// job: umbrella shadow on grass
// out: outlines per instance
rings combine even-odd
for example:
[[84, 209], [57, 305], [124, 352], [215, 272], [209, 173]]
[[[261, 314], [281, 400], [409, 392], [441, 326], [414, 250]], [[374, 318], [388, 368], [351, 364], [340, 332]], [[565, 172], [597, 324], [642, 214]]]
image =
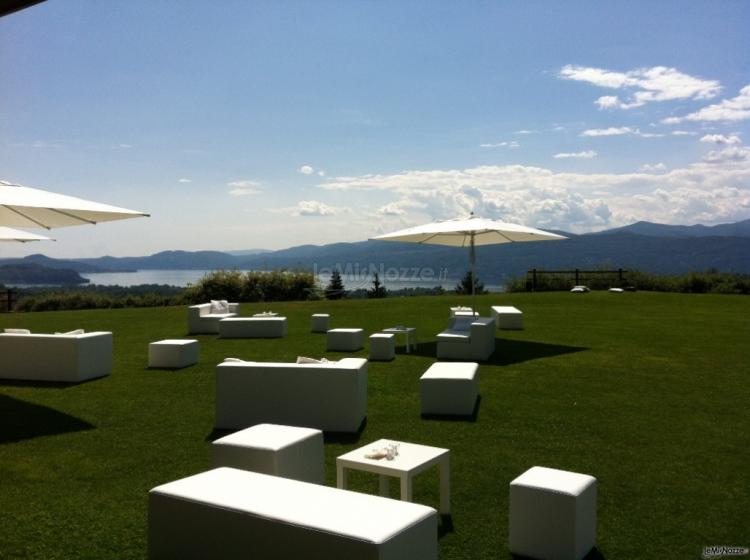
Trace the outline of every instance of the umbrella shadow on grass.
[[505, 339], [496, 339], [496, 345], [494, 353], [485, 363], [504, 366], [544, 358], [552, 357], [589, 350], [591, 348], [583, 347], [569, 346], [537, 342], [529, 341]]
[[[589, 348], [528, 341], [504, 339], [496, 339], [496, 347], [494, 353], [486, 360], [478, 363], [505, 366], [537, 359], [552, 357], [589, 350]], [[425, 342], [419, 344], [413, 354], [419, 356], [437, 358], [437, 342]], [[468, 361], [466, 360], [453, 360], [457, 361]]]
[[2, 428], [0, 432], [0, 444], [16, 442], [41, 436], [46, 436], [93, 429], [95, 426], [81, 419], [42, 405], [31, 403], [5, 395], [0, 395], [0, 424]]

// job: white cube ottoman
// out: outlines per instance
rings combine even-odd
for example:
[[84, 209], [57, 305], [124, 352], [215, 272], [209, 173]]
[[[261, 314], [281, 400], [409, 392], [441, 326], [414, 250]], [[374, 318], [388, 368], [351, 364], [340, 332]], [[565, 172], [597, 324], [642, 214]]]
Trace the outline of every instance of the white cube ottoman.
[[492, 306], [491, 311], [492, 315], [495, 319], [497, 328], [511, 330], [518, 330], [523, 329], [523, 312], [512, 306]]
[[364, 331], [360, 328], [339, 328], [327, 331], [327, 350], [338, 351], [356, 351], [364, 348]]
[[370, 346], [369, 357], [370, 360], [378, 360], [385, 361], [395, 359], [395, 334], [379, 333], [369, 336], [369, 342]]
[[330, 318], [330, 314], [311, 314], [311, 332], [316, 333], [325, 333], [329, 330]]
[[149, 344], [148, 355], [148, 367], [155, 368], [182, 368], [197, 363], [199, 358], [199, 344], [197, 340], [183, 339], [166, 339]]
[[274, 424], [258, 424], [214, 441], [212, 445], [212, 459], [214, 467], [231, 467], [318, 484], [324, 484], [324, 444], [322, 431], [315, 429]]
[[420, 377], [421, 414], [453, 415], [473, 415], [479, 393], [478, 382], [478, 364], [473, 362], [436, 362]]
[[525, 472], [510, 483], [509, 520], [509, 541], [511, 554], [546, 560], [581, 560], [596, 544], [596, 479], [592, 476], [543, 467], [535, 466]]

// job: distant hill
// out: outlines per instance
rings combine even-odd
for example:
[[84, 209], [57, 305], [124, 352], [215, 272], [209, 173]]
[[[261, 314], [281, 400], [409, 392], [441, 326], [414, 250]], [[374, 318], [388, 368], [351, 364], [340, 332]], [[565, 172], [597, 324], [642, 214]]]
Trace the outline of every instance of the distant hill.
[[[568, 240], [477, 247], [477, 274], [485, 283], [502, 283], [506, 277], [523, 275], [528, 269], [613, 268], [639, 269], [656, 273], [681, 273], [714, 269], [727, 272], [750, 273], [750, 220], [712, 226], [677, 226], [640, 222], [624, 227], [590, 234], [578, 235], [561, 232]], [[429, 245], [375, 241], [321, 245], [303, 245], [281, 250], [234, 254], [216, 251], [165, 251], [150, 256], [117, 258], [111, 257], [59, 260], [37, 255], [19, 259], [0, 260], [0, 264], [42, 264], [51, 268], [65, 268], [86, 272], [148, 270], [242, 269], [267, 270], [283, 268], [323, 271], [337, 267], [347, 273], [368, 276], [377, 271], [385, 279], [387, 275], [416, 276], [425, 281], [431, 278], [455, 279], [462, 276], [468, 268], [468, 253], [466, 249]]]
[[265, 249], [246, 249], [248, 250], [243, 250], [223, 251], [227, 254], [235, 256], [243, 256], [254, 255], [272, 252], [271, 250]]
[[85, 263], [81, 260], [59, 259], [51, 258], [41, 254], [33, 254], [23, 258], [9, 259], [4, 259], [0, 260], [0, 264], [7, 265], [23, 265], [34, 264], [53, 269], [66, 269], [75, 271], [81, 273], [109, 272], [111, 270], [94, 265]]
[[163, 251], [150, 256], [138, 257], [115, 257], [107, 256], [103, 257], [78, 259], [78, 262], [114, 271], [151, 270], [179, 270], [237, 268], [237, 257], [218, 251], [199, 251], [195, 252], [181, 251]]
[[50, 268], [38, 264], [28, 263], [26, 264], [12, 264], [0, 265], [0, 284], [14, 285], [21, 284], [62, 285], [75, 285], [88, 283], [90, 281], [82, 277], [76, 271], [69, 269]]
[[616, 228], [600, 232], [596, 235], [619, 233], [631, 233], [659, 237], [698, 237], [719, 236], [750, 237], [750, 219], [739, 222], [715, 225], [715, 226], [694, 225], [690, 226], [676, 225], [668, 225], [642, 221], [626, 226], [620, 228]]

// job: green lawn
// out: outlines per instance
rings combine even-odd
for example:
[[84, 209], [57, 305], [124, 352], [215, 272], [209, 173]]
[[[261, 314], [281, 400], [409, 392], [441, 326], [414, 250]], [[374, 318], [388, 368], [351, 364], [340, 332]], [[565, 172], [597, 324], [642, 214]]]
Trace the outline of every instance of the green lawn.
[[[498, 331], [497, 350], [490, 363], [480, 366], [481, 400], [476, 420], [425, 420], [419, 414], [418, 378], [435, 360], [434, 335], [446, 326], [449, 306], [470, 301], [456, 296], [242, 305], [242, 315], [271, 308], [289, 317], [289, 336], [276, 340], [224, 340], [200, 334], [201, 363], [179, 371], [147, 370], [147, 342], [186, 336], [186, 308], [159, 308], [0, 315], [0, 326], [51, 332], [81, 328], [114, 332], [114, 369], [111, 376], [78, 385], [59, 386], [0, 381], [0, 558], [144, 558], [146, 549], [148, 491], [151, 487], [209, 469], [209, 446], [213, 435], [214, 366], [227, 356], [259, 361], [294, 361], [298, 355], [336, 359], [346, 354], [325, 353], [325, 336], [308, 333], [310, 313], [331, 312], [333, 327], [363, 326], [367, 333], [398, 324], [417, 326], [420, 344], [416, 354], [399, 354], [392, 363], [370, 363], [368, 418], [361, 434], [329, 439], [326, 444], [327, 484], [335, 485], [335, 456], [382, 437], [451, 448], [452, 526], [441, 531], [439, 546], [441, 559], [507, 558], [508, 482], [531, 466], [540, 465], [591, 474], [598, 478], [598, 556], [610, 559], [657, 558], [699, 558], [704, 545], [750, 546], [750, 298], [745, 297], [646, 293], [502, 294], [477, 298], [485, 314], [491, 304], [515, 305], [524, 311], [525, 331]], [[438, 507], [437, 469], [416, 478], [415, 501]], [[375, 493], [376, 478], [356, 473], [351, 478], [355, 488]]]

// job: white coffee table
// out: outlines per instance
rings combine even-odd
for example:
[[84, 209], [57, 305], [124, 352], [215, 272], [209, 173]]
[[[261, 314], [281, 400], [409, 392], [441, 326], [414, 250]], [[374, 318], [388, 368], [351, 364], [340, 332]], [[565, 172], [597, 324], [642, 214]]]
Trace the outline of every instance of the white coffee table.
[[[450, 450], [386, 439], [382, 439], [347, 453], [336, 458], [337, 472], [337, 487], [341, 489], [347, 489], [347, 478], [348, 470], [358, 470], [378, 474], [380, 478], [379, 491], [381, 496], [388, 497], [388, 476], [400, 478], [401, 500], [412, 502], [412, 477], [434, 465], [439, 465], [440, 495], [440, 514], [450, 514]], [[364, 456], [374, 449], [384, 448], [389, 444], [398, 444], [398, 454], [392, 461], [385, 458], [379, 459], [369, 459]]]
[[406, 339], [406, 352], [410, 354], [411, 348], [416, 348], [416, 327], [411, 327], [399, 326], [395, 327], [382, 329], [382, 333], [404, 334]]

